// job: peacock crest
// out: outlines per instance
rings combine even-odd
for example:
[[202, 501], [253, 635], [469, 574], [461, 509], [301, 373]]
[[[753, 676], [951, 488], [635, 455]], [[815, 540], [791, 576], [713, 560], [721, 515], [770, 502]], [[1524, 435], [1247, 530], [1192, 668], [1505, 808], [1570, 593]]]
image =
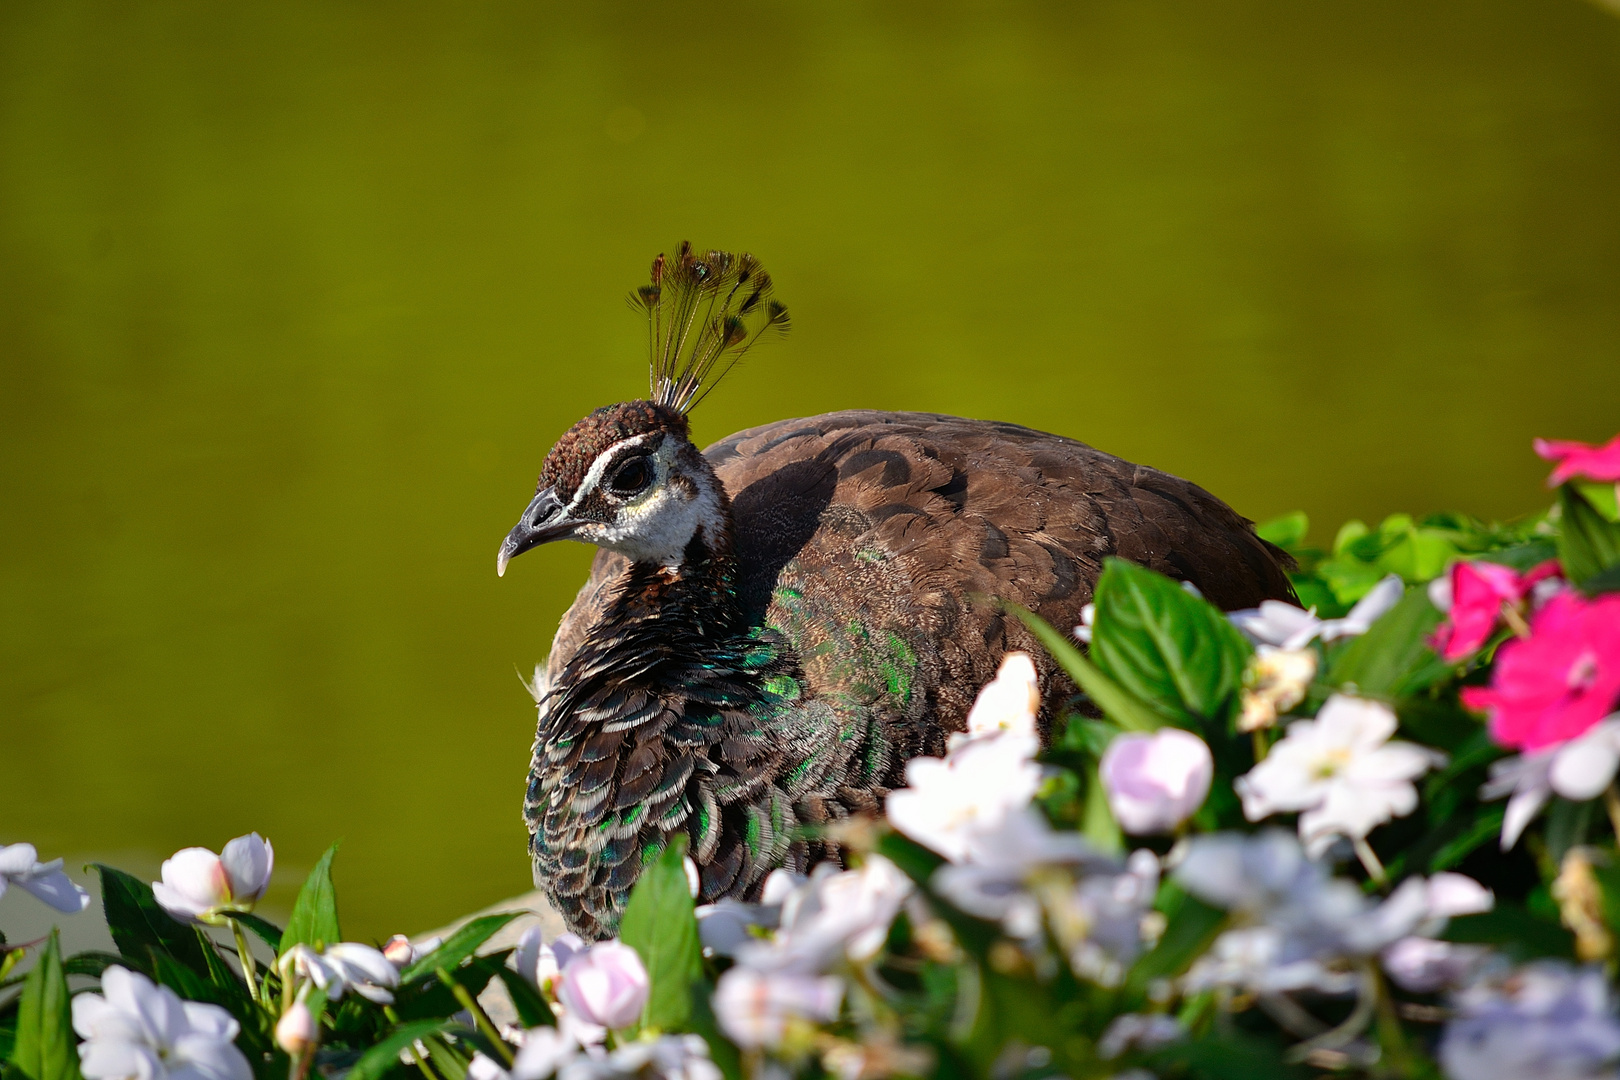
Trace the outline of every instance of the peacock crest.
[[684, 240], [672, 258], [660, 253], [652, 263], [650, 283], [631, 292], [628, 303], [648, 316], [651, 400], [684, 414], [690, 411], [768, 329], [783, 334], [790, 328], [787, 307], [771, 297], [773, 280], [753, 254], [713, 250], [699, 254]]

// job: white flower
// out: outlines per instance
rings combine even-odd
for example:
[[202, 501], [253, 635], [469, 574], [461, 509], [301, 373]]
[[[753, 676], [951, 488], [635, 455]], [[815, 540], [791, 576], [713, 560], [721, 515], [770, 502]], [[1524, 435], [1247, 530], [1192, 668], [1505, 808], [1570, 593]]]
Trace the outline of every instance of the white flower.
[[552, 984], [563, 966], [586, 947], [584, 941], [575, 934], [565, 932], [549, 944], [544, 942], [541, 926], [535, 924], [524, 931], [513, 954], [513, 964], [518, 974], [538, 989], [545, 990]]
[[841, 980], [830, 976], [816, 976], [787, 972], [761, 972], [745, 966], [736, 966], [722, 975], [711, 1001], [720, 1027], [731, 1040], [744, 1048], [773, 1047], [780, 1043], [790, 1020], [829, 1021], [837, 1016], [843, 990]]
[[1302, 811], [1298, 831], [1314, 856], [1327, 850], [1336, 834], [1362, 840], [1377, 825], [1411, 812], [1417, 806], [1417, 792], [1412, 780], [1446, 760], [1438, 752], [1407, 742], [1389, 742], [1398, 725], [1393, 711], [1381, 703], [1337, 694], [1328, 700], [1314, 720], [1295, 721], [1263, 761], [1235, 782], [1247, 818], [1255, 822], [1278, 812]]
[[0, 896], [4, 895], [8, 885], [17, 885], [54, 909], [66, 913], [75, 913], [84, 909], [91, 902], [88, 893], [70, 880], [62, 869], [63, 860], [59, 858], [47, 863], [38, 862], [36, 849], [32, 844], [19, 843], [10, 845], [0, 845]]
[[857, 964], [873, 957], [882, 947], [894, 918], [912, 889], [909, 879], [888, 859], [871, 854], [857, 870], [840, 871], [829, 864], [821, 864], [807, 882], [782, 900], [779, 929], [773, 941], [756, 939], [740, 944], [735, 952], [740, 963], [757, 969], [805, 972], [819, 971], [845, 957]]
[[72, 1001], [73, 1027], [86, 1040], [78, 1047], [82, 1071], [87, 1080], [252, 1080], [253, 1074], [246, 1057], [232, 1044], [240, 1026], [222, 1007], [183, 1001], [170, 989], [153, 983], [143, 975], [113, 965], [102, 974], [102, 994], [80, 993]]
[[1080, 614], [1081, 622], [1072, 629], [1073, 636], [1080, 641], [1088, 644], [1093, 640], [1096, 612], [1096, 603], [1088, 603], [1082, 607]]
[[1151, 850], [1139, 849], [1128, 858], [1124, 872], [1112, 874], [1086, 874], [1060, 903], [1048, 898], [1048, 916], [1068, 952], [1071, 969], [1080, 976], [1107, 987], [1118, 986], [1144, 946], [1143, 926], [1158, 893], [1160, 862]]
[[1586, 801], [1597, 797], [1606, 790], [1620, 769], [1620, 712], [1606, 717], [1583, 734], [1560, 745], [1492, 762], [1489, 780], [1481, 787], [1480, 796], [1488, 800], [1511, 794], [1504, 817], [1500, 849], [1509, 850], [1554, 793], [1572, 801]]
[[1541, 961], [1520, 967], [1499, 979], [1481, 981], [1453, 998], [1455, 1018], [1445, 1026], [1437, 1055], [1450, 1080], [1599, 1080], [1615, 1077], [1620, 1057], [1620, 1023], [1616, 1019], [1607, 982], [1600, 968], [1576, 969], [1556, 961]]
[[650, 985], [647, 971], [635, 949], [616, 940], [609, 940], [594, 944], [570, 958], [562, 968], [556, 983], [557, 997], [572, 1018], [582, 1022], [610, 1029], [625, 1028], [639, 1019], [648, 998]]
[[[1041, 704], [1037, 675], [1032, 659], [1026, 652], [1012, 651], [1004, 656], [995, 678], [981, 689], [968, 716], [966, 739], [1007, 731], [1036, 741], [1038, 745], [1037, 719]], [[965, 738], [961, 735], [953, 735], [951, 745], [957, 745]]]
[[[629, 1077], [644, 1077], [650, 1080], [721, 1080], [722, 1074], [710, 1058], [708, 1047], [700, 1035], [665, 1035], [655, 1040], [640, 1040], [622, 1045], [604, 1057], [575, 1057], [560, 1068], [561, 1080], [612, 1080]], [[526, 1076], [514, 1080], [533, 1080]]]
[[566, 1032], [554, 1027], [535, 1027], [522, 1033], [520, 1047], [509, 1071], [480, 1052], [476, 1052], [467, 1069], [468, 1080], [546, 1080], [580, 1055], [580, 1045]]
[[273, 846], [256, 833], [231, 839], [219, 855], [201, 847], [182, 849], [161, 865], [162, 880], [152, 885], [157, 902], [176, 919], [217, 924], [231, 913], [251, 911], [267, 890], [274, 863]]
[[1209, 748], [1198, 736], [1179, 728], [1165, 727], [1153, 733], [1125, 733], [1114, 738], [1101, 758], [1099, 776], [1115, 819], [1125, 832], [1136, 835], [1172, 832], [1201, 807], [1209, 792], [1214, 766]]
[[1037, 747], [1021, 736], [1010, 732], [970, 740], [954, 748], [946, 759], [915, 757], [906, 766], [907, 787], [889, 794], [885, 808], [889, 821], [901, 832], [951, 860], [961, 862], [972, 848], [977, 836], [994, 831], [1008, 815], [1029, 805], [1041, 781], [1041, 767], [1033, 760]]
[[283, 977], [310, 981], [327, 994], [329, 1000], [338, 1002], [349, 989], [373, 1002], [388, 1004], [394, 1000], [390, 988], [398, 986], [400, 971], [381, 951], [363, 944], [343, 942], [330, 945], [320, 953], [304, 943], [293, 946], [278, 959], [277, 966]]
[[1398, 575], [1391, 574], [1384, 578], [1341, 619], [1323, 620], [1316, 618], [1313, 608], [1307, 611], [1285, 602], [1273, 600], [1263, 601], [1258, 608], [1230, 612], [1229, 619], [1244, 633], [1256, 642], [1290, 650], [1302, 648], [1318, 637], [1325, 642], [1364, 634], [1376, 620], [1395, 606], [1404, 594], [1404, 584]]

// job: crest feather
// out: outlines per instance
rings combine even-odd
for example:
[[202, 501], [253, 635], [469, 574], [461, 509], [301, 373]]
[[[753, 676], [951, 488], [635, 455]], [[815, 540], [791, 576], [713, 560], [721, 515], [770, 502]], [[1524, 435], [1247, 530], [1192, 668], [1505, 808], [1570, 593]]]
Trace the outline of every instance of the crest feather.
[[652, 263], [651, 282], [629, 294], [630, 305], [648, 316], [651, 400], [684, 414], [690, 411], [768, 329], [784, 334], [790, 325], [786, 306], [771, 297], [773, 280], [752, 254], [719, 251], [695, 252], [689, 242], [682, 242], [673, 258], [661, 253]]

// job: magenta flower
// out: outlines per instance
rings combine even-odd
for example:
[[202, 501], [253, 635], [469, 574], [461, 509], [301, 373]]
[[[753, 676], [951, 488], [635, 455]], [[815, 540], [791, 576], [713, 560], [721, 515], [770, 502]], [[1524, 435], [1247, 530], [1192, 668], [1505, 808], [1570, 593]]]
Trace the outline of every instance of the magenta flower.
[[1505, 605], [1516, 609], [1539, 581], [1560, 575], [1560, 567], [1556, 560], [1549, 560], [1520, 575], [1510, 567], [1482, 561], [1454, 563], [1450, 568], [1449, 581], [1450, 604], [1449, 619], [1438, 627], [1431, 643], [1446, 662], [1456, 661], [1480, 649], [1487, 641], [1502, 617]]
[[1556, 466], [1548, 481], [1548, 487], [1556, 486], [1578, 476], [1599, 483], [1620, 482], [1620, 434], [1605, 444], [1597, 446], [1571, 441], [1534, 439], [1533, 444], [1535, 452], [1546, 460], [1555, 462]]
[[1464, 705], [1489, 714], [1490, 735], [1499, 745], [1531, 752], [1558, 745], [1583, 734], [1609, 713], [1620, 696], [1620, 595], [1607, 595], [1589, 601], [1570, 591], [1558, 593], [1530, 618], [1530, 637], [1506, 642], [1497, 655], [1491, 687], [1467, 687], [1461, 692]]

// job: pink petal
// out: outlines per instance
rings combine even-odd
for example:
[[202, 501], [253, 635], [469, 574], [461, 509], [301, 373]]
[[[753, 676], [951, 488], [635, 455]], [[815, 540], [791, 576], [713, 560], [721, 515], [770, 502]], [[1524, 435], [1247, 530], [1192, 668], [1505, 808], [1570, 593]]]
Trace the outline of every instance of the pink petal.
[[1571, 441], [1535, 439], [1532, 445], [1538, 455], [1557, 464], [1548, 481], [1548, 486], [1556, 486], [1578, 476], [1599, 483], [1620, 482], [1620, 434], [1601, 446]]

